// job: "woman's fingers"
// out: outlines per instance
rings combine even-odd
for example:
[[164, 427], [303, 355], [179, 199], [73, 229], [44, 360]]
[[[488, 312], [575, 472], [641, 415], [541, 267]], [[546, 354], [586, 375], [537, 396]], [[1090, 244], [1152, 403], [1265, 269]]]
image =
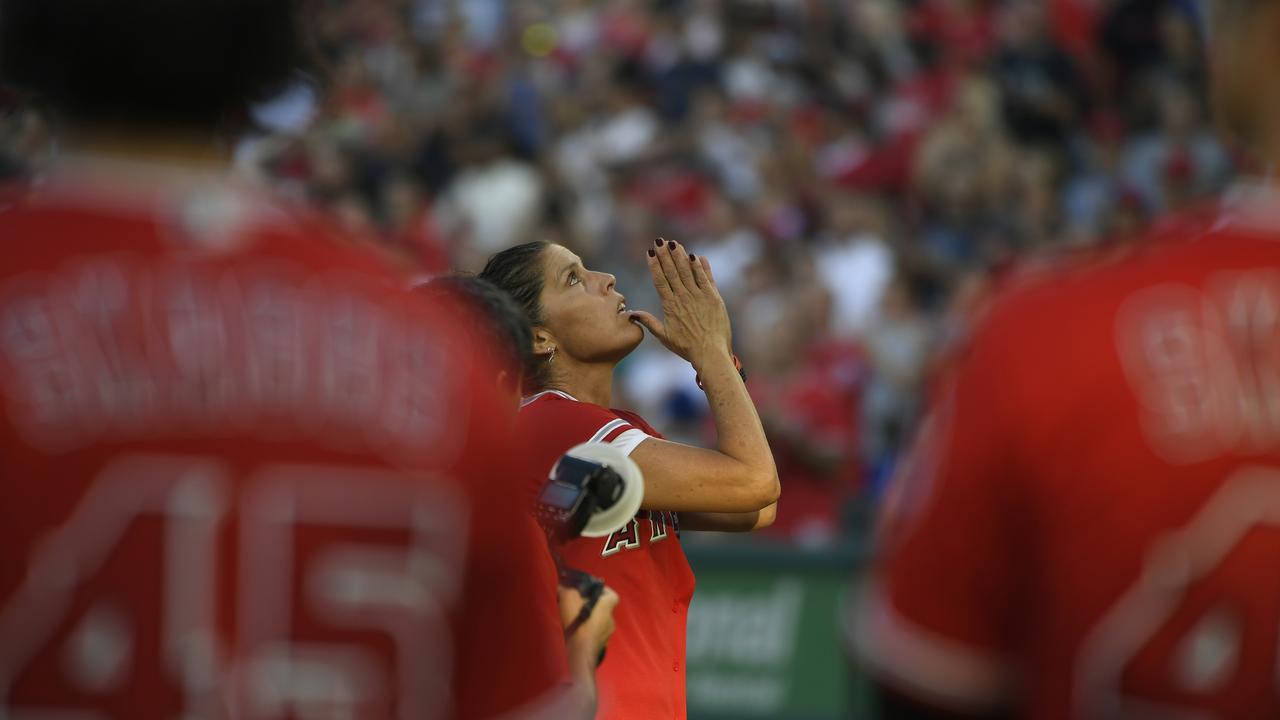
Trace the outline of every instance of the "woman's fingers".
[[647, 254], [647, 262], [655, 288], [661, 301], [665, 303], [669, 302], [672, 297], [673, 291], [667, 279], [666, 274], [660, 263], [658, 256], [659, 249], [655, 247], [650, 249]]
[[709, 261], [705, 255], [698, 258], [697, 261], [699, 265], [703, 270], [707, 279], [709, 280], [711, 287], [716, 288], [716, 282]]
[[695, 291], [700, 288], [694, 276], [693, 269], [693, 263], [690, 261], [689, 256], [681, 244], [676, 243], [674, 248], [670, 251], [681, 281], [689, 291]]
[[657, 249], [657, 257], [668, 284], [672, 290], [673, 294], [679, 294], [683, 292], [689, 292], [690, 288], [686, 285], [676, 267], [676, 260], [674, 254], [677, 244], [672, 241], [665, 241], [663, 245]]
[[698, 287], [706, 291], [712, 291], [714, 288], [714, 283], [710, 275], [709, 266], [706, 262], [705, 256], [700, 258], [690, 254], [690, 263], [693, 275], [697, 283]]
[[636, 310], [630, 312], [630, 320], [640, 325], [645, 328], [653, 335], [661, 340], [665, 338], [665, 328], [662, 322], [653, 315], [645, 311]]

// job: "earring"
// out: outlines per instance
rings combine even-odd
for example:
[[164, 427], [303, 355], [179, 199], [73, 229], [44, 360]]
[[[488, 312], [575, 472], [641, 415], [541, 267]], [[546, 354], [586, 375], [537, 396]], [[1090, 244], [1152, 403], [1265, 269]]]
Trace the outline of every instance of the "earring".
[[554, 346], [551, 350], [551, 351], [550, 355], [547, 361], [548, 363], [553, 362], [555, 357], [557, 349]]

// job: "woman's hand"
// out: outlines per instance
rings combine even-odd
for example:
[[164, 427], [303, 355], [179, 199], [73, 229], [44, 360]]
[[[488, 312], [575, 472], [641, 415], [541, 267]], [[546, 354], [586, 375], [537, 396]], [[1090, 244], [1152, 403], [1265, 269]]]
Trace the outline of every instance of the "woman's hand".
[[670, 350], [700, 369], [706, 353], [731, 353], [731, 327], [726, 307], [719, 293], [706, 258], [692, 258], [679, 243], [659, 239], [648, 253], [648, 265], [662, 305], [664, 318], [660, 320], [653, 315], [643, 311], [632, 311], [631, 319], [645, 327]]
[[[595, 669], [615, 629], [614, 611], [619, 602], [619, 596], [610, 588], [606, 586], [587, 618], [566, 641], [572, 668], [594, 676]], [[558, 598], [563, 627], [567, 629], [577, 618], [584, 606], [584, 599], [577, 589], [558, 586]]]

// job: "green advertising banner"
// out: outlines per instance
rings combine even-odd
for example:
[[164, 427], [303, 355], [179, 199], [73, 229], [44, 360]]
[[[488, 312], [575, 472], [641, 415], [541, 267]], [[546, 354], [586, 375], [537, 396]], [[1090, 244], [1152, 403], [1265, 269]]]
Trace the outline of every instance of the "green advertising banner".
[[776, 720], [832, 720], [862, 717], [860, 683], [851, 673], [843, 647], [841, 614], [845, 596], [864, 556], [857, 547], [819, 553], [772, 547], [699, 547], [691, 543], [687, 551], [697, 577], [697, 588], [689, 614], [687, 654], [687, 690], [689, 720], [719, 720], [753, 718]]

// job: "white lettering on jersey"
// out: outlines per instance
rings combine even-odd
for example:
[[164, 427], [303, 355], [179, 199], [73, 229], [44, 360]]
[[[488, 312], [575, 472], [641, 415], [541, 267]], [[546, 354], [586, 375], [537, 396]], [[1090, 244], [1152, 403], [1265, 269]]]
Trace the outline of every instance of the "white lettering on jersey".
[[[1150, 546], [1137, 579], [1104, 614], [1084, 638], [1077, 657], [1073, 717], [1088, 718], [1148, 717], [1173, 718], [1211, 717], [1209, 710], [1228, 688], [1262, 690], [1270, 698], [1280, 684], [1280, 670], [1273, 618], [1280, 600], [1273, 584], [1258, 585], [1247, 573], [1224, 571], [1242, 560], [1256, 567], [1258, 558], [1275, 558], [1280, 520], [1280, 471], [1266, 466], [1247, 466], [1232, 473], [1187, 524], [1164, 535]], [[1258, 666], [1246, 667], [1242, 661], [1248, 656], [1267, 664], [1269, 684], [1261, 687], [1240, 674], [1256, 673]], [[1177, 688], [1182, 696], [1172, 705], [1166, 696], [1165, 688]], [[1257, 607], [1250, 628], [1240, 609]]]
[[608, 557], [622, 550], [635, 550], [642, 546], [640, 519], [647, 519], [650, 525], [649, 544], [653, 544], [667, 538], [672, 529], [679, 535], [678, 521], [676, 513], [665, 511], [641, 511], [625, 526], [607, 537], [602, 550], [601, 557]]
[[111, 439], [188, 432], [262, 431], [270, 439], [311, 438], [341, 449], [415, 453], [430, 452], [443, 465], [465, 420], [465, 397], [445, 398], [461, 389], [449, 376], [448, 350], [397, 307], [365, 289], [359, 278], [332, 276], [316, 278], [284, 262], [230, 268], [144, 263], [128, 256], [103, 256], [78, 261], [55, 273], [18, 275], [0, 288], [0, 388], [12, 424], [30, 444], [45, 451], [64, 451]]
[[668, 537], [668, 520], [670, 513], [663, 511], [650, 511], [649, 516], [651, 524], [651, 533], [650, 542], [655, 543]]
[[1195, 463], [1230, 453], [1247, 454], [1280, 450], [1280, 270], [1220, 273], [1210, 277], [1204, 289], [1182, 284], [1167, 284], [1145, 289], [1128, 298], [1117, 317], [1117, 344], [1121, 361], [1139, 402], [1143, 431], [1153, 451], [1170, 464]]
[[638, 518], [633, 518], [628, 524], [621, 529], [609, 535], [604, 544], [601, 556], [608, 557], [624, 549], [636, 549], [641, 545]]
[[[354, 717], [383, 703], [397, 708], [399, 718], [431, 717], [448, 703], [452, 667], [450, 614], [463, 589], [469, 503], [449, 479], [430, 475], [412, 480], [391, 471], [312, 465], [268, 465], [240, 478], [216, 457], [147, 454], [119, 456], [97, 475], [67, 519], [32, 546], [21, 583], [0, 605], [0, 717], [97, 717], [87, 709], [127, 690], [131, 680], [172, 687], [183, 710], [175, 717], [316, 717]], [[239, 632], [236, 643], [223, 643], [218, 622], [220, 590], [239, 587], [233, 612]], [[54, 697], [16, 693], [26, 683], [56, 676], [76, 692]], [[144, 618], [128, 612], [130, 592], [153, 593], [158, 617]], [[150, 540], [144, 529], [159, 524], [162, 542]], [[61, 658], [62, 664], [41, 664], [47, 657]]]

